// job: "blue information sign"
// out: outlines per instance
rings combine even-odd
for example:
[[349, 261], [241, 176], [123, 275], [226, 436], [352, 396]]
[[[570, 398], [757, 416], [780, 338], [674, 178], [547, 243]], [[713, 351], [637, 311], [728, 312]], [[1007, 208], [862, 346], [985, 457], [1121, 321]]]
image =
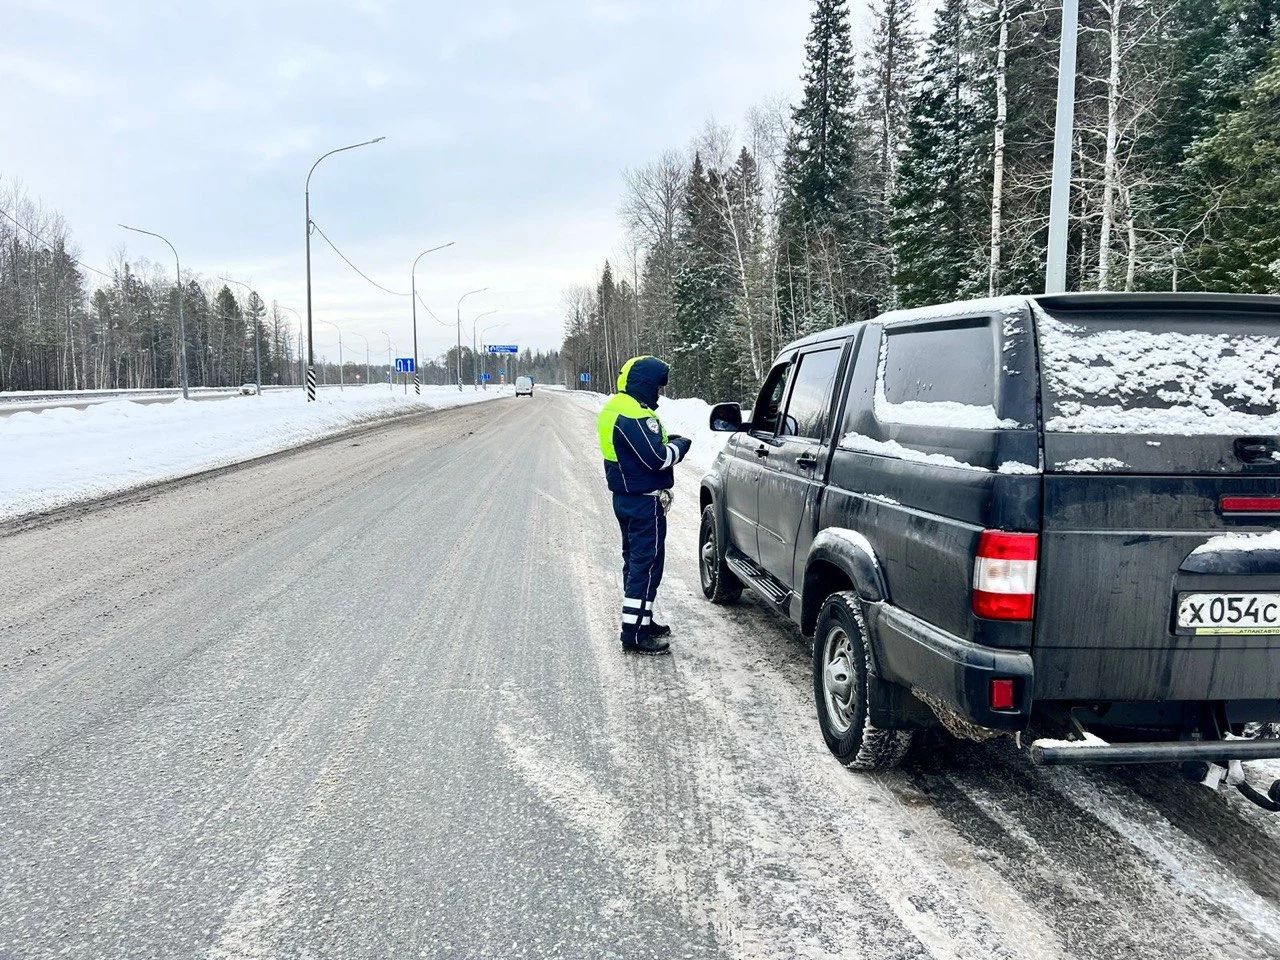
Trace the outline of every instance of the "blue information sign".
[[480, 378], [483, 381], [489, 381], [492, 379], [492, 375], [487, 373], [483, 373]]
[[506, 353], [507, 354], [515, 354], [519, 352], [518, 345], [495, 345], [491, 344], [487, 346], [487, 351], [492, 354]]
[[581, 373], [579, 377], [580, 382], [588, 383], [591, 382], [591, 373]]
[[416, 371], [415, 359], [411, 357], [403, 357], [401, 358], [396, 358], [396, 371], [403, 373], [412, 373]]

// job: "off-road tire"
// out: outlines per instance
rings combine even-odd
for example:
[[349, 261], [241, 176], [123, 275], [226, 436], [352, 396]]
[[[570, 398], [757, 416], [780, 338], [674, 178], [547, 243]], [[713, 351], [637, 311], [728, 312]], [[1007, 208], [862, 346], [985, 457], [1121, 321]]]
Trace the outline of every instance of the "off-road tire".
[[724, 559], [724, 551], [717, 526], [714, 506], [710, 504], [702, 512], [699, 537], [699, 563], [700, 581], [704, 595], [710, 601], [717, 604], [730, 604], [739, 600], [744, 586], [729, 569]]
[[[912, 742], [914, 731], [878, 729], [869, 720], [868, 697], [875, 696], [880, 684], [873, 675], [865, 620], [858, 595], [850, 590], [831, 594], [825, 599], [815, 629], [813, 649], [814, 692], [820, 729], [828, 748], [848, 768], [859, 771], [883, 770], [897, 765], [906, 754]], [[847, 678], [848, 684], [843, 697], [841, 680]]]

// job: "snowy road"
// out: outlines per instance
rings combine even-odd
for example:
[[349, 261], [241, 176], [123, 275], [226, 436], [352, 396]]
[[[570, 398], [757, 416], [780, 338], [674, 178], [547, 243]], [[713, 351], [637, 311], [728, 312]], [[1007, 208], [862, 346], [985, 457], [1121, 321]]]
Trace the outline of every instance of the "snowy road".
[[675, 627], [673, 658], [625, 659], [616, 648], [617, 534], [597, 462], [592, 414], [568, 396], [546, 393], [438, 412], [0, 537], [0, 957], [446, 957], [1261, 958], [1280, 954], [1280, 819], [1156, 772], [1039, 770], [1024, 764], [1010, 744], [933, 746], [890, 775], [850, 775], [825, 753], [812, 716], [807, 648], [800, 637], [749, 600], [728, 611], [702, 601], [695, 568], [696, 474], [682, 474], [660, 611]]

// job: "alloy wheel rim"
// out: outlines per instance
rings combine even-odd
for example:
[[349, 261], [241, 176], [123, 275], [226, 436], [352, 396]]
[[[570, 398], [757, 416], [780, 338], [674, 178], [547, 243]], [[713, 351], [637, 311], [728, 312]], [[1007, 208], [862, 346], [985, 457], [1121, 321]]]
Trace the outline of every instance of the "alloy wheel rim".
[[830, 725], [841, 736], [850, 730], [854, 722], [856, 696], [851, 641], [843, 627], [836, 625], [829, 630], [824, 642], [822, 679], [824, 704]]
[[712, 573], [715, 555], [714, 529], [708, 524], [704, 532], [703, 541], [700, 551], [700, 574], [703, 587], [709, 589], [712, 585]]

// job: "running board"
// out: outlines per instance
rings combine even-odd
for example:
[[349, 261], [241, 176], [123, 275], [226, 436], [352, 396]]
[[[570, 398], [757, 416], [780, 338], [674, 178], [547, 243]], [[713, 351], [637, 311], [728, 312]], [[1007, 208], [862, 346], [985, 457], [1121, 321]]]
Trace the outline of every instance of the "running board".
[[1234, 760], [1245, 761], [1280, 758], [1280, 739], [1264, 740], [1185, 741], [1109, 744], [1093, 741], [1036, 741], [1030, 745], [1029, 754], [1033, 763], [1046, 766], [1063, 765], [1173, 763], [1200, 761], [1224, 763]]
[[755, 564], [743, 557], [728, 554], [725, 559], [726, 564], [737, 577], [770, 602], [784, 609], [791, 592], [784, 590], [766, 573]]

